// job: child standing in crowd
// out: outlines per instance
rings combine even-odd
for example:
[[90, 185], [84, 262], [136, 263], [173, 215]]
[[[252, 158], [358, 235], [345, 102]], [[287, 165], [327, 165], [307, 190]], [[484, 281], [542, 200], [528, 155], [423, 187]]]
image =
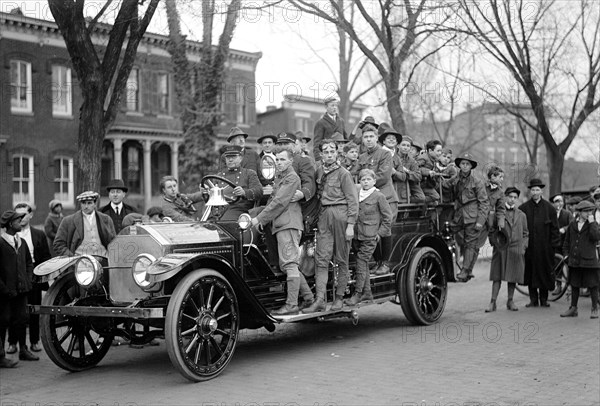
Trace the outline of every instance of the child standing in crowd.
[[486, 192], [488, 197], [489, 209], [486, 222], [479, 236], [478, 245], [479, 248], [483, 247], [488, 236], [505, 226], [505, 214], [506, 210], [502, 185], [504, 178], [504, 173], [503, 169], [496, 165], [492, 165], [489, 169], [487, 173], [488, 180], [486, 184]]
[[421, 174], [417, 164], [411, 153], [413, 142], [412, 138], [408, 136], [403, 136], [402, 140], [399, 144], [398, 154], [399, 162], [399, 167], [394, 167], [395, 171], [392, 176], [399, 200], [399, 204], [408, 203], [419, 203], [424, 202], [425, 198], [424, 194], [420, 186]]
[[342, 161], [342, 166], [349, 171], [352, 176], [354, 180], [354, 183], [358, 183], [358, 177], [359, 167], [358, 162], [359, 150], [359, 146], [353, 142], [348, 142], [350, 143], [345, 144], [343, 148], [344, 157]]
[[496, 311], [496, 302], [500, 289], [502, 281], [507, 281], [507, 308], [512, 311], [518, 310], [513, 300], [514, 293], [517, 283], [522, 284], [524, 281], [524, 253], [528, 245], [528, 236], [527, 219], [524, 213], [515, 206], [520, 194], [520, 190], [514, 187], [508, 187], [505, 192], [505, 200], [501, 200], [505, 210], [505, 228], [508, 240], [505, 246], [496, 243], [498, 239], [490, 237], [493, 247], [493, 251], [490, 272], [490, 280], [493, 282], [491, 299], [489, 307], [484, 311], [491, 312]]
[[569, 256], [568, 260], [569, 272], [569, 281], [572, 287], [571, 304], [568, 310], [560, 315], [562, 317], [577, 317], [578, 313], [577, 306], [581, 287], [585, 287], [589, 288], [592, 303], [591, 318], [594, 319], [598, 318], [598, 287], [600, 283], [600, 264], [596, 250], [596, 245], [600, 239], [600, 228], [593, 214], [596, 206], [592, 203], [584, 200], [578, 204], [574, 209], [579, 212], [578, 220], [571, 223], [567, 229], [563, 246], [563, 254]]
[[345, 305], [354, 306], [363, 301], [372, 300], [368, 263], [380, 239], [391, 235], [392, 210], [386, 198], [375, 186], [376, 176], [374, 171], [370, 169], [362, 169], [359, 174], [361, 189], [359, 193], [359, 211], [353, 243], [357, 253], [356, 260], [356, 275], [355, 292], [350, 299], [345, 300]]

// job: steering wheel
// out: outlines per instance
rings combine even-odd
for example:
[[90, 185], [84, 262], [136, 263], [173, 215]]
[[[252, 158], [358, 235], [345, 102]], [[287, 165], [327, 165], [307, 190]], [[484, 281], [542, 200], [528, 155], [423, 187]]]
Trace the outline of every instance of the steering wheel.
[[[231, 181], [223, 177], [215, 175], [207, 175], [202, 178], [201, 183], [202, 188], [211, 189], [217, 187], [212, 181], [217, 181], [222, 182], [233, 189], [238, 186]], [[240, 198], [240, 196], [236, 196], [232, 194], [223, 193], [223, 197], [229, 204], [237, 202]]]

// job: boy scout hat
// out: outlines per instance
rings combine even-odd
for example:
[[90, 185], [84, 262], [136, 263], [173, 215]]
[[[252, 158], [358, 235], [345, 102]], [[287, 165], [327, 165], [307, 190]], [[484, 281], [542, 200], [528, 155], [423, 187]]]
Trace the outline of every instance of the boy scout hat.
[[394, 135], [399, 145], [402, 141], [403, 136], [392, 128], [388, 127], [379, 135], [378, 139], [381, 144], [383, 144], [383, 142], [388, 135]]
[[28, 213], [18, 213], [13, 210], [6, 210], [2, 215], [0, 219], [0, 227], [4, 227], [11, 223], [11, 222], [15, 220], [20, 219], [26, 215]]
[[231, 142], [232, 139], [238, 136], [244, 136], [245, 139], [248, 138], [248, 134], [243, 132], [242, 130], [237, 127], [233, 127], [232, 129], [231, 127], [230, 133], [227, 139], [228, 142]]
[[594, 204], [586, 200], [584, 200], [580, 202], [575, 206], [575, 210], [580, 211], [590, 210], [594, 210], [596, 208]]
[[471, 170], [476, 168], [478, 163], [477, 162], [471, 154], [467, 152], [466, 152], [457, 157], [454, 162], [458, 166], [459, 166], [461, 161], [466, 160], [470, 162], [472, 166]]
[[241, 155], [242, 153], [243, 148], [241, 146], [237, 145], [226, 145], [223, 149], [223, 155], [226, 156]]
[[509, 238], [508, 231], [504, 228], [502, 228], [490, 234], [489, 235], [490, 244], [494, 247], [498, 249], [503, 249], [507, 247], [509, 242]]
[[85, 201], [95, 201], [99, 198], [99, 194], [97, 192], [91, 191], [85, 191], [76, 197], [76, 200], [80, 202]]
[[259, 138], [258, 137], [257, 143], [260, 144], [266, 139], [272, 139], [275, 144], [277, 141], [277, 137], [271, 132], [267, 132], [267, 133]]

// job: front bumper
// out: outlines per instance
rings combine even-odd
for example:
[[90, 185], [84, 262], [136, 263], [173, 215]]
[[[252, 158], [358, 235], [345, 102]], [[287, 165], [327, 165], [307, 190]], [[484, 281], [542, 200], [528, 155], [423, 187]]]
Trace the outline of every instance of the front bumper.
[[35, 305], [29, 305], [29, 311], [33, 314], [45, 314], [69, 316], [90, 317], [123, 318], [149, 319], [158, 318], [164, 318], [164, 312], [163, 308], [142, 308], [120, 307], [77, 306], [57, 306]]

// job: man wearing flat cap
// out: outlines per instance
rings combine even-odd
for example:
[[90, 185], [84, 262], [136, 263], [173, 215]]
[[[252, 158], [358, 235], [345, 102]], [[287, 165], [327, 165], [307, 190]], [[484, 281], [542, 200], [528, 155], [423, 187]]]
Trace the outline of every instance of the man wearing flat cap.
[[19, 343], [20, 349], [19, 359], [33, 361], [40, 359], [28, 350], [26, 343], [27, 304], [27, 296], [32, 287], [31, 282], [33, 271], [32, 259], [27, 245], [17, 234], [21, 229], [21, 221], [26, 213], [9, 210], [4, 212], [0, 218], [0, 227], [5, 228], [0, 237], [0, 368], [11, 368], [15, 366], [16, 362], [5, 357], [5, 341], [7, 329], [10, 327]]
[[339, 105], [340, 99], [337, 94], [334, 94], [325, 98], [324, 102], [326, 110], [325, 114], [316, 123], [313, 132], [313, 155], [316, 161], [321, 161], [321, 153], [319, 146], [323, 139], [330, 139], [335, 132], [339, 132], [345, 140], [347, 137], [344, 120], [339, 116]]
[[262, 185], [264, 186], [268, 186], [273, 184], [273, 179], [266, 179], [263, 173], [263, 160], [266, 159], [265, 156], [272, 158], [271, 166], [272, 170], [275, 171], [275, 156], [273, 153], [273, 149], [278, 138], [271, 132], [267, 132], [266, 134], [260, 137], [257, 141], [259, 145], [261, 145], [262, 150], [259, 154], [259, 166], [257, 174]]
[[242, 158], [241, 165], [242, 168], [250, 169], [259, 174], [260, 168], [260, 161], [258, 153], [252, 149], [246, 146], [246, 139], [248, 138], [248, 134], [244, 132], [238, 127], [234, 127], [230, 129], [230, 133], [227, 140], [230, 145], [235, 145], [241, 147], [241, 154]]
[[[216, 174], [230, 181], [237, 186], [233, 189], [228, 185], [223, 182], [216, 182], [216, 186], [225, 188], [224, 194], [239, 198], [237, 201], [226, 206], [214, 207], [212, 215], [216, 218], [226, 221], [233, 220], [237, 220], [241, 214], [246, 213], [262, 198], [263, 193], [263, 189], [257, 174], [254, 170], [241, 167], [243, 148], [237, 145], [230, 145], [225, 147], [223, 153], [226, 165], [226, 168]], [[203, 189], [203, 193], [208, 194], [209, 190]]]
[[549, 307], [548, 298], [548, 292], [555, 289], [555, 282], [552, 271], [554, 267], [554, 255], [561, 252], [560, 236], [555, 207], [541, 196], [545, 185], [540, 179], [532, 178], [529, 183], [528, 188], [530, 192], [531, 199], [524, 203], [518, 208], [526, 214], [529, 233], [529, 240], [528, 247], [525, 253], [525, 261], [524, 284], [528, 286], [530, 301], [525, 307]]
[[137, 213], [137, 210], [123, 201], [129, 189], [125, 185], [122, 179], [112, 179], [106, 189], [107, 190], [110, 202], [101, 208], [100, 212], [108, 215], [113, 222], [116, 234], [119, 234], [123, 227], [122, 224], [124, 219], [128, 214]]
[[80, 204], [80, 210], [71, 215], [64, 218], [59, 227], [54, 243], [54, 249], [57, 255], [65, 256], [80, 255], [93, 255], [103, 257], [108, 257], [108, 244], [113, 240], [116, 235], [113, 222], [109, 216], [96, 210], [96, 205], [99, 198], [99, 193], [92, 191], [86, 191], [77, 196], [77, 200]]

